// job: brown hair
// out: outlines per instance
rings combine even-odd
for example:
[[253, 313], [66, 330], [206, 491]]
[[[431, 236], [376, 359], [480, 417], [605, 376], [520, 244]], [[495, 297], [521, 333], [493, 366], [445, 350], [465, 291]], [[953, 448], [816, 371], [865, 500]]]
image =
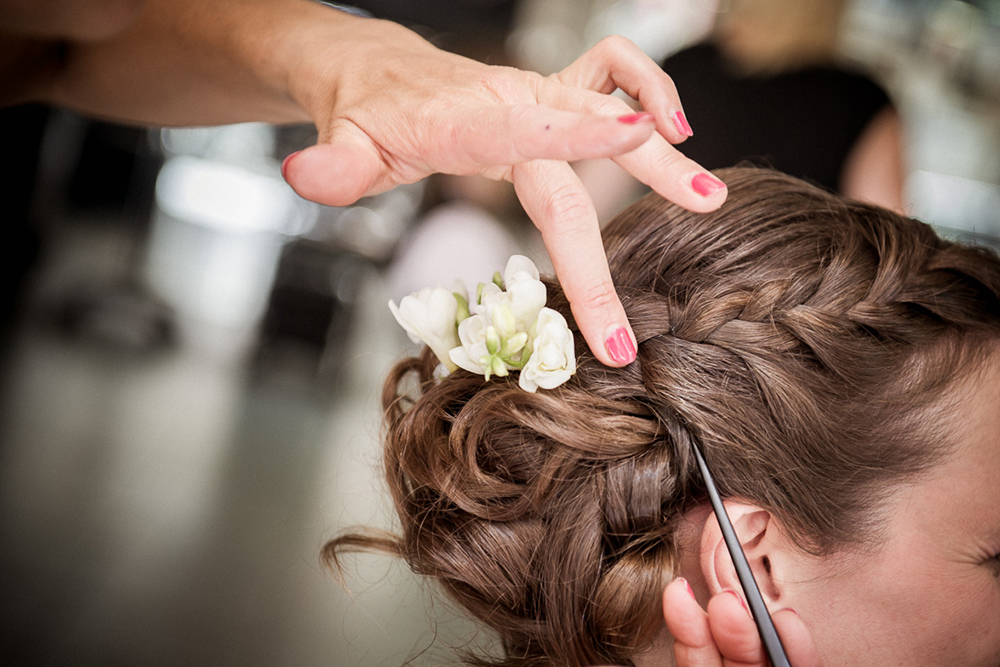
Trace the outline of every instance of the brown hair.
[[[504, 657], [466, 657], [471, 664], [502, 666], [628, 664], [656, 626], [660, 592], [678, 562], [674, 534], [681, 514], [706, 501], [689, 444], [699, 442], [723, 496], [744, 498], [771, 510], [809, 552], [820, 554], [877, 539], [878, 499], [892, 485], [911, 479], [946, 454], [946, 431], [927, 415], [946, 386], [974, 365], [1000, 337], [1000, 260], [991, 252], [942, 240], [927, 226], [876, 207], [843, 199], [774, 171], [734, 168], [716, 172], [729, 186], [729, 201], [716, 213], [695, 215], [651, 194], [622, 213], [604, 232], [617, 288], [638, 338], [638, 360], [622, 369], [604, 367], [591, 356], [577, 334], [578, 372], [556, 390], [526, 393], [512, 377], [490, 380], [462, 371], [434, 380], [435, 357], [429, 351], [399, 363], [385, 382], [385, 469], [403, 530], [399, 537], [354, 532], [334, 539], [323, 550], [326, 563], [339, 568], [338, 554], [359, 548], [386, 550], [405, 558], [414, 571], [437, 579], [451, 596], [500, 635]], [[568, 304], [557, 284], [549, 283], [549, 304], [571, 319]], [[415, 373], [416, 397], [405, 392]]]

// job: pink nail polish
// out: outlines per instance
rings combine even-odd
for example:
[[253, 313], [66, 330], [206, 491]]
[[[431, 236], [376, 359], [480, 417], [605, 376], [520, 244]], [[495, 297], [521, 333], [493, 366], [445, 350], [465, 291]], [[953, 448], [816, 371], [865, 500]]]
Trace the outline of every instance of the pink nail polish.
[[636, 356], [636, 351], [628, 332], [624, 327], [620, 327], [605, 341], [606, 348], [613, 361], [620, 364], [628, 364], [635, 360]]
[[281, 165], [281, 173], [283, 178], [285, 178], [285, 174], [287, 166], [291, 159], [302, 151], [296, 151], [286, 156]]
[[692, 599], [696, 599], [696, 597], [688, 581], [684, 578], [679, 578], [684, 584], [688, 592]]
[[638, 112], [631, 114], [625, 115], [618, 117], [618, 121], [627, 124], [636, 124], [649, 121], [655, 121], [655, 118], [653, 114], [649, 112]]
[[693, 178], [691, 184], [692, 188], [699, 194], [707, 197], [726, 187], [724, 183], [710, 174], [706, 173], [700, 173]]
[[694, 135], [693, 131], [684, 114], [682, 111], [676, 111], [673, 115], [673, 121], [678, 131], [683, 135], [689, 137]]

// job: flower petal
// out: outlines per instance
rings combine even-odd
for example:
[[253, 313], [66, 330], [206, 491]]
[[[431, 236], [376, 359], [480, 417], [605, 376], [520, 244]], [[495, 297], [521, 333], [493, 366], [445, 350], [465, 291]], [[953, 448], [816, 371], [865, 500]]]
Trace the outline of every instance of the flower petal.
[[504, 278], [505, 286], [509, 289], [512, 283], [527, 279], [530, 280], [539, 280], [539, 273], [536, 266], [528, 257], [521, 255], [512, 255], [508, 261], [504, 271]]
[[480, 375], [484, 375], [484, 369], [470, 356], [465, 348], [461, 347], [456, 347], [449, 351], [449, 358], [456, 366], [466, 370]]

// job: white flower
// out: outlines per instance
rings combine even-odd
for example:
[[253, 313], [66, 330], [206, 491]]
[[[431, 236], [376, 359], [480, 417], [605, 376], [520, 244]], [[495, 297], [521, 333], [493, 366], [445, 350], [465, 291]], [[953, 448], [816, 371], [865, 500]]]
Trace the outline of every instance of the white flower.
[[441, 362], [434, 374], [439, 377], [459, 368], [484, 376], [487, 381], [493, 376], [506, 376], [512, 371], [520, 371], [519, 386], [532, 393], [539, 388], [550, 389], [563, 384], [576, 370], [573, 336], [561, 314], [545, 307], [546, 289], [534, 264], [527, 257], [515, 255], [508, 261], [503, 277], [496, 274], [492, 283], [479, 286], [475, 303], [468, 304], [464, 285], [458, 283], [451, 292], [441, 287], [429, 288], [403, 298], [399, 306], [390, 300], [389, 305], [395, 318], [414, 342], [422, 342], [430, 347]]
[[532, 353], [527, 363], [520, 373], [519, 384], [522, 389], [533, 393], [538, 388], [551, 389], [564, 383], [575, 373], [576, 365], [573, 336], [564, 317], [554, 309], [542, 308], [533, 331]]
[[494, 283], [486, 283], [480, 291], [478, 303], [471, 309], [473, 313], [483, 315], [489, 320], [491, 317], [493, 308], [499, 305], [505, 304], [509, 305], [510, 299], [510, 295]]
[[480, 375], [485, 375], [485, 370], [480, 361], [490, 356], [486, 341], [489, 324], [483, 315], [476, 314], [460, 322], [458, 328], [458, 336], [462, 345], [454, 347], [450, 350], [449, 360], [454, 368], [456, 366]]
[[404, 328], [413, 342], [418, 343], [422, 342], [430, 347], [441, 362], [450, 371], [456, 368], [448, 352], [460, 344], [456, 324], [456, 315], [458, 308], [458, 302], [452, 292], [440, 286], [433, 288], [425, 288], [418, 292], [402, 298], [398, 308], [393, 301], [389, 301], [389, 307], [398, 323]]
[[545, 304], [547, 298], [545, 285], [539, 280], [539, 273], [533, 262], [529, 258], [519, 255], [514, 255], [509, 259], [504, 272], [504, 283], [505, 290], [509, 297], [509, 305], [517, 323], [519, 331], [528, 332], [538, 316], [539, 312]]
[[471, 310], [486, 317], [488, 325], [497, 325], [495, 314], [497, 308], [501, 308], [501, 312], [512, 314], [514, 322], [514, 331], [528, 333], [535, 322], [539, 312], [546, 303], [546, 287], [538, 278], [539, 274], [531, 260], [523, 256], [515, 255], [509, 260], [504, 276], [504, 290], [494, 283], [482, 284], [477, 305]]

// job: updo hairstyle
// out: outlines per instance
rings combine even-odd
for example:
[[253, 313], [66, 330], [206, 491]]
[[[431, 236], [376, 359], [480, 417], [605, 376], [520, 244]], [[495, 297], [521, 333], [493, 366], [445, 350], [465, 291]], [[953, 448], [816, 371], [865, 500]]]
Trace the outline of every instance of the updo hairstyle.
[[949, 453], [948, 425], [934, 411], [949, 384], [981, 362], [1000, 338], [1000, 260], [990, 251], [942, 240], [925, 224], [826, 192], [775, 171], [736, 168], [716, 172], [729, 186], [728, 202], [716, 213], [694, 214], [651, 194], [623, 212], [603, 231], [613, 277], [638, 341], [638, 359], [624, 368], [609, 368], [596, 361], [578, 333], [560, 286], [549, 281], [549, 305], [565, 315], [576, 335], [578, 373], [558, 389], [530, 394], [518, 388], [516, 376], [489, 380], [461, 370], [435, 380], [436, 357], [428, 350], [395, 366], [385, 384], [385, 470], [401, 524], [398, 538], [357, 531], [328, 542], [323, 558], [335, 568], [343, 551], [372, 548], [400, 555], [415, 572], [435, 578], [452, 598], [498, 634], [504, 656], [465, 656], [468, 663], [493, 667], [628, 665], [659, 625], [660, 595], [678, 566], [675, 532], [683, 514], [707, 500], [692, 454], [692, 440], [701, 446], [722, 495], [768, 508], [808, 553], [826, 555], [842, 549], [866, 549], [879, 538], [879, 502], [893, 486], [913, 479]]

